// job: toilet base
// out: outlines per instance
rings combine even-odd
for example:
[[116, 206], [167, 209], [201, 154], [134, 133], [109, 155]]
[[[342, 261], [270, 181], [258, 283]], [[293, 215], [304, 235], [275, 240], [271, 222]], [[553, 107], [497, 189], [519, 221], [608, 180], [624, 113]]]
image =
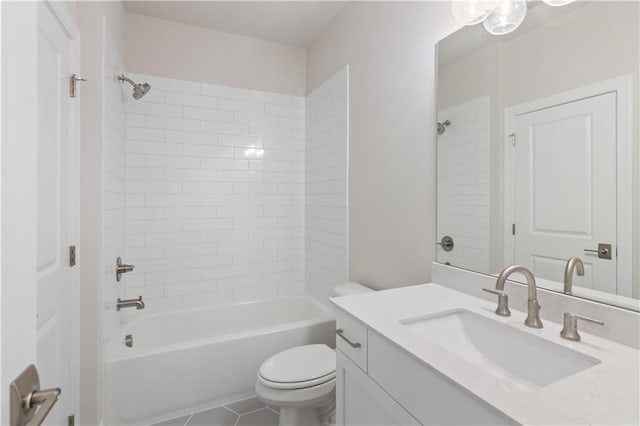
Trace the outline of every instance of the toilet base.
[[282, 407], [280, 410], [279, 426], [320, 426], [324, 424], [321, 419], [317, 409], [309, 408], [304, 408]]
[[331, 420], [335, 418], [334, 414], [336, 406], [335, 395], [335, 378], [330, 381], [314, 387], [292, 390], [286, 390], [274, 389], [266, 387], [259, 381], [256, 384], [256, 392], [260, 400], [272, 408], [279, 410], [280, 416], [279, 426], [327, 426]]
[[288, 407], [280, 407], [280, 413], [279, 426], [327, 426], [331, 424], [331, 420], [335, 420], [335, 398], [333, 398], [325, 405], [320, 407], [312, 408]]

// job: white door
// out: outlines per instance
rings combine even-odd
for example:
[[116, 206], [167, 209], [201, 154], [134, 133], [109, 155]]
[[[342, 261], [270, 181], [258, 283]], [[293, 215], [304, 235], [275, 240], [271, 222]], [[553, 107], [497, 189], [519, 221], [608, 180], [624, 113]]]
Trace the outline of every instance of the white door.
[[74, 73], [71, 67], [71, 40], [57, 17], [44, 3], [38, 3], [38, 23], [37, 62], [38, 82], [37, 207], [37, 328], [37, 361], [42, 387], [56, 386], [63, 389], [62, 396], [48, 417], [48, 424], [66, 424], [68, 415], [72, 414], [71, 357], [71, 309], [74, 299], [72, 295], [72, 271], [69, 260], [69, 247], [72, 243], [71, 212], [71, 189], [73, 185], [70, 174], [71, 139], [72, 135], [70, 111], [72, 99], [69, 95], [70, 75]]
[[[583, 260], [585, 267], [585, 277], [574, 277], [574, 285], [615, 293], [617, 289], [616, 282], [616, 140], [616, 93], [608, 93], [558, 105], [515, 116], [516, 143], [514, 149], [515, 192], [515, 228], [514, 257], [515, 263], [522, 264], [531, 269], [535, 276], [556, 281], [562, 281], [565, 264], [570, 257], [577, 256]], [[612, 244], [612, 259], [600, 259], [595, 251], [600, 243]]]
[[[74, 280], [77, 275], [69, 265], [69, 249], [76, 226], [76, 141], [78, 121], [76, 100], [69, 97], [69, 85], [72, 66], [77, 60], [77, 33], [61, 3], [2, 2], [3, 71], [2, 80], [2, 322], [2, 389], [6, 389], [18, 373], [29, 364], [34, 363], [39, 371], [41, 389], [56, 387], [62, 388], [61, 397], [46, 419], [45, 424], [65, 424], [75, 405], [76, 354], [71, 350], [74, 315], [78, 310]], [[2, 424], [8, 424], [8, 393], [2, 393]]]
[[[37, 133], [34, 124], [37, 117], [34, 99], [36, 95], [36, 36], [37, 32], [36, 5], [30, 2], [0, 2], [2, 48], [1, 46], [1, 136], [0, 153], [1, 167], [1, 268], [0, 373], [1, 377], [0, 390], [1, 403], [0, 424], [9, 425], [9, 385], [27, 364], [36, 362], [36, 273], [35, 269], [36, 233], [35, 229], [36, 195], [36, 155]], [[21, 88], [20, 81], [34, 82]], [[12, 38], [16, 43], [8, 43]]]

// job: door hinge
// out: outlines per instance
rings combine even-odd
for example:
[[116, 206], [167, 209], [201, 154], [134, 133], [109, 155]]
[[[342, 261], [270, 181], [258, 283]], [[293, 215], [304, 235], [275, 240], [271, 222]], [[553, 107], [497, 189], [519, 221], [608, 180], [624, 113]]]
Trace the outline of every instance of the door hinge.
[[69, 96], [73, 98], [77, 96], [77, 83], [81, 81], [83, 82], [87, 80], [86, 79], [76, 75], [77, 74], [72, 74], [70, 77]]
[[514, 222], [512, 225], [512, 235], [515, 235], [516, 231], [516, 226]]
[[74, 426], [75, 424], [75, 415], [73, 414], [68, 416], [68, 426]]
[[69, 266], [72, 267], [76, 265], [76, 247], [75, 245], [71, 245], [70, 247], [69, 245]]
[[511, 145], [514, 146], [516, 145], [516, 134], [514, 133], [512, 133], [507, 136], [511, 139]]

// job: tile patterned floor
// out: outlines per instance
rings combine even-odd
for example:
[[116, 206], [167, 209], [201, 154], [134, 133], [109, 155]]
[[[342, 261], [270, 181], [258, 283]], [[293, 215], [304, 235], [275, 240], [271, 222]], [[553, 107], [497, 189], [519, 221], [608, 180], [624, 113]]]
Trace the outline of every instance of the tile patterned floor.
[[256, 397], [243, 400], [238, 401], [203, 411], [157, 423], [151, 426], [277, 426], [279, 419], [278, 412], [266, 406]]

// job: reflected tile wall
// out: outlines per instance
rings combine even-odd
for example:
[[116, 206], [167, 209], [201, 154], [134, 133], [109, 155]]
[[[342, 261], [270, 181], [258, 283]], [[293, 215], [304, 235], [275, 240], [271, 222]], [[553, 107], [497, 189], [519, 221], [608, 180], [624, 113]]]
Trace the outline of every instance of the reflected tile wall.
[[441, 241], [444, 235], [452, 236], [455, 245], [452, 251], [446, 252], [438, 245], [437, 250], [437, 260], [442, 263], [449, 262], [453, 265], [477, 271], [489, 271], [490, 236], [489, 203], [489, 171], [490, 97], [484, 96], [438, 112], [438, 122], [444, 122], [448, 119], [451, 123], [442, 135], [437, 137], [437, 241]]

